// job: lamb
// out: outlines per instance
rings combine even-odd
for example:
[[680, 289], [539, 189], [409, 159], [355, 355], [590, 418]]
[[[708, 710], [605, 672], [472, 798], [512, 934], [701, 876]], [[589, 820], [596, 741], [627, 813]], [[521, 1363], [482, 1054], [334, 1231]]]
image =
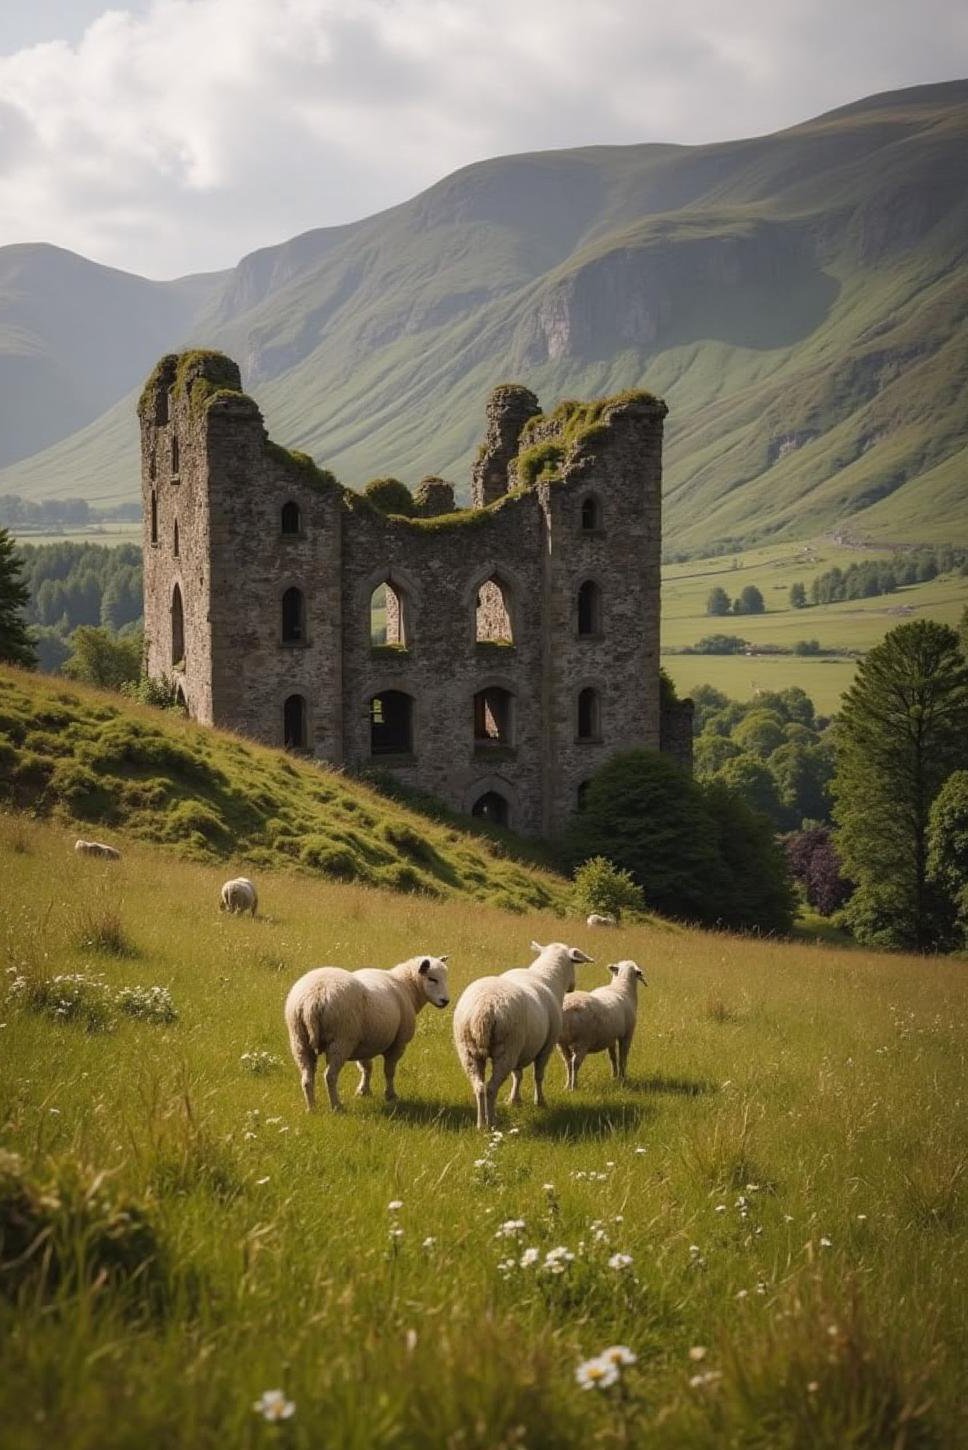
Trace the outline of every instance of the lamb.
[[[467, 987], [456, 1004], [453, 1026], [456, 1051], [475, 1094], [478, 1129], [494, 1127], [497, 1092], [510, 1072], [513, 1081], [508, 1105], [519, 1103], [522, 1071], [533, 1062], [536, 1106], [545, 1106], [543, 1081], [546, 1065], [560, 1034], [562, 1022], [562, 1001], [566, 992], [575, 988], [575, 965], [593, 960], [578, 948], [555, 942], [544, 947], [533, 941], [530, 946], [538, 955], [528, 968], [513, 969], [500, 975], [480, 978]], [[492, 1064], [490, 1083], [484, 1084], [488, 1058]]]
[[121, 860], [121, 852], [115, 847], [99, 842], [78, 839], [75, 843], [75, 853], [79, 855], [85, 855], [97, 857], [109, 860]]
[[608, 914], [591, 913], [587, 918], [586, 925], [590, 928], [606, 926], [613, 926], [617, 924], [617, 919], [614, 915]]
[[566, 1087], [571, 1090], [576, 1089], [578, 1072], [586, 1054], [608, 1050], [613, 1076], [624, 1082], [628, 1057], [636, 1024], [638, 982], [647, 985], [643, 972], [634, 961], [624, 960], [607, 967], [615, 980], [590, 992], [582, 991], [568, 993], [563, 1002], [563, 1023], [558, 1045], [566, 1066]]
[[253, 919], [256, 913], [258, 904], [257, 890], [251, 880], [242, 877], [229, 880], [222, 885], [220, 896], [220, 910], [227, 910], [231, 913], [242, 914], [246, 911], [250, 911]]
[[394, 1080], [396, 1066], [415, 1031], [417, 1015], [428, 1001], [440, 1009], [448, 1006], [447, 956], [416, 956], [385, 971], [368, 967], [352, 972], [331, 966], [313, 969], [300, 978], [289, 991], [284, 1010], [292, 1054], [301, 1074], [301, 1084], [309, 1112], [315, 1108], [315, 1077], [317, 1058], [326, 1055], [325, 1079], [332, 1111], [343, 1111], [336, 1087], [340, 1070], [347, 1060], [357, 1061], [361, 1070], [357, 1096], [369, 1096], [373, 1058], [383, 1055], [386, 1101], [397, 1101]]

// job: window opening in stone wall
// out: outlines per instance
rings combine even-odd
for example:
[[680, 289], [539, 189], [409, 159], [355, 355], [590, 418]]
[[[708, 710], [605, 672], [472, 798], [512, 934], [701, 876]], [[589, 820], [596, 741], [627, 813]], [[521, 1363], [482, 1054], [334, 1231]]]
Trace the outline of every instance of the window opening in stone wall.
[[306, 749], [306, 709], [304, 697], [300, 695], [292, 695], [285, 700], [283, 710], [284, 747], [288, 749], [301, 750]]
[[599, 740], [601, 735], [600, 698], [597, 690], [589, 687], [580, 691], [578, 698], [578, 716], [577, 735], [580, 740]]
[[372, 592], [370, 604], [370, 638], [372, 647], [395, 646], [403, 649], [409, 647], [409, 612], [405, 596], [399, 588], [388, 582], [383, 582]]
[[513, 642], [513, 635], [510, 608], [510, 591], [500, 578], [494, 576], [485, 581], [478, 590], [476, 608], [476, 642], [511, 645]]
[[180, 552], [179, 545], [179, 528], [177, 519], [175, 519], [173, 527], [173, 556], [178, 557]]
[[300, 510], [298, 504], [293, 501], [288, 501], [283, 505], [281, 513], [281, 532], [285, 535], [298, 535], [301, 531], [301, 525]]
[[509, 824], [510, 817], [509, 804], [505, 797], [495, 791], [488, 791], [480, 796], [473, 805], [471, 811], [472, 816], [488, 821], [493, 824], [504, 826]]
[[150, 511], [150, 540], [151, 544], [158, 544], [158, 520], [157, 497], [156, 491], [152, 490], [151, 494]]
[[592, 532], [600, 530], [602, 526], [602, 510], [600, 500], [594, 495], [589, 495], [582, 501], [581, 510], [581, 526], [583, 531]]
[[173, 480], [178, 478], [180, 471], [180, 457], [179, 442], [177, 436], [173, 432], [171, 440], [171, 474]]
[[590, 580], [583, 583], [578, 592], [577, 610], [578, 618], [578, 635], [583, 636], [592, 636], [600, 634], [601, 614], [601, 593], [597, 584]]
[[585, 780], [579, 783], [576, 794], [577, 800], [577, 807], [579, 811], [584, 809], [586, 802], [587, 795], [590, 784], [590, 780]]
[[413, 748], [413, 699], [401, 691], [389, 690], [373, 697], [370, 703], [371, 743], [371, 755], [410, 754]]
[[155, 419], [156, 425], [163, 426], [168, 424], [169, 418], [169, 394], [167, 389], [163, 388], [159, 388], [156, 394], [156, 410]]
[[183, 664], [185, 655], [184, 632], [184, 617], [182, 597], [179, 584], [175, 583], [173, 590], [171, 608], [171, 660], [172, 666]]
[[304, 605], [302, 592], [294, 587], [285, 591], [282, 597], [282, 638], [284, 644], [303, 643], [305, 636]]
[[473, 703], [474, 711], [474, 747], [510, 746], [512, 742], [512, 726], [513, 696], [509, 691], [500, 687], [490, 687], [475, 694]]

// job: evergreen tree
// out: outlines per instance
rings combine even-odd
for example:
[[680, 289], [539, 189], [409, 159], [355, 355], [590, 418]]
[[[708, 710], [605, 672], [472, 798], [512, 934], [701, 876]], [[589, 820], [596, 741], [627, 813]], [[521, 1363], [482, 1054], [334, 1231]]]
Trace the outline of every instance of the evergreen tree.
[[724, 616], [729, 614], [732, 608], [730, 597], [721, 586], [717, 586], [712, 589], [707, 597], [706, 610], [707, 615], [714, 616]]
[[35, 651], [27, 630], [24, 615], [29, 597], [29, 589], [22, 577], [22, 563], [15, 551], [14, 540], [6, 529], [0, 528], [0, 660], [30, 668], [35, 665]]
[[738, 615], [750, 615], [761, 614], [765, 612], [765, 603], [761, 591], [753, 584], [745, 586], [733, 604], [733, 614]]
[[791, 586], [789, 593], [789, 604], [791, 608], [799, 609], [807, 607], [808, 602], [805, 587], [803, 583], [798, 581]]
[[836, 737], [836, 771], [833, 784], [836, 845], [845, 873], [859, 885], [845, 912], [856, 936], [870, 944], [928, 950], [941, 943], [947, 930], [945, 900], [928, 878], [928, 822], [932, 803], [950, 773], [968, 766], [968, 668], [954, 630], [931, 621], [918, 621], [896, 627], [867, 655], [843, 701]]

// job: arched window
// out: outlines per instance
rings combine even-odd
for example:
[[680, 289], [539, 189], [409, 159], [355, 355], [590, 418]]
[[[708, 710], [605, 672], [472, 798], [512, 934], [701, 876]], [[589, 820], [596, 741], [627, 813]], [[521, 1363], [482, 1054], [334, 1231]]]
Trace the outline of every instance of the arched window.
[[386, 581], [375, 588], [370, 600], [370, 630], [371, 646], [376, 647], [391, 645], [407, 648], [409, 644], [409, 610], [405, 596], [399, 586]]
[[298, 535], [301, 531], [301, 519], [299, 505], [293, 501], [288, 501], [283, 505], [281, 513], [281, 531], [283, 535]]
[[292, 695], [285, 700], [283, 710], [283, 723], [284, 745], [286, 749], [302, 750], [306, 748], [306, 710], [304, 697], [300, 695]]
[[302, 592], [297, 588], [293, 587], [286, 590], [282, 597], [282, 641], [287, 644], [302, 643], [305, 638], [304, 604]]
[[158, 544], [158, 519], [157, 496], [156, 490], [152, 489], [150, 503], [150, 540], [151, 544]]
[[182, 597], [179, 584], [175, 583], [173, 590], [171, 608], [171, 660], [172, 666], [183, 664], [185, 656], [184, 617]]
[[474, 711], [474, 743], [476, 748], [486, 748], [498, 746], [510, 746], [513, 742], [513, 695], [502, 687], [490, 687], [475, 694], [473, 703]]
[[581, 529], [586, 532], [594, 532], [602, 529], [602, 509], [600, 501], [595, 495], [588, 495], [583, 500], [581, 506]]
[[585, 780], [579, 783], [577, 790], [577, 808], [580, 812], [584, 808], [588, 791], [590, 784], [590, 780]]
[[178, 558], [179, 555], [179, 528], [177, 519], [175, 519], [173, 527], [173, 555]]
[[601, 592], [595, 581], [587, 580], [580, 587], [577, 598], [577, 626], [579, 636], [597, 636], [601, 629]]
[[173, 433], [171, 439], [171, 473], [173, 482], [179, 477], [180, 469], [180, 457], [179, 442], [177, 436]]
[[581, 690], [578, 696], [577, 721], [577, 735], [579, 740], [598, 740], [601, 736], [600, 696], [597, 690], [589, 687]]
[[508, 826], [510, 817], [509, 804], [505, 797], [495, 791], [491, 790], [480, 796], [473, 805], [471, 811], [472, 816], [482, 819], [501, 826]]
[[388, 690], [372, 698], [370, 704], [371, 740], [371, 755], [410, 754], [413, 748], [413, 699], [402, 691]]
[[510, 606], [510, 589], [498, 576], [493, 576], [484, 582], [478, 590], [476, 608], [476, 641], [508, 645], [514, 642]]

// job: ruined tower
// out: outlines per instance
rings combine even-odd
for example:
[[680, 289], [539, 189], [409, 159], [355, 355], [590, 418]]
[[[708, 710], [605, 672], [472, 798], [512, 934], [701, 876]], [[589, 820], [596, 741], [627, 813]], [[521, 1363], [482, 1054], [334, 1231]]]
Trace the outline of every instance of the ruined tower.
[[414, 518], [386, 517], [307, 458], [272, 444], [231, 360], [211, 352], [163, 358], [146, 385], [140, 404], [145, 531], [145, 618], [150, 674], [172, 676], [192, 717], [355, 769], [378, 768], [435, 795], [457, 810], [477, 813], [526, 833], [553, 836], [563, 828], [594, 769], [618, 749], [660, 746], [659, 593], [662, 402], [640, 391], [589, 404], [564, 404], [545, 417], [528, 389], [503, 386], [488, 401], [488, 435], [473, 477], [476, 507]]

